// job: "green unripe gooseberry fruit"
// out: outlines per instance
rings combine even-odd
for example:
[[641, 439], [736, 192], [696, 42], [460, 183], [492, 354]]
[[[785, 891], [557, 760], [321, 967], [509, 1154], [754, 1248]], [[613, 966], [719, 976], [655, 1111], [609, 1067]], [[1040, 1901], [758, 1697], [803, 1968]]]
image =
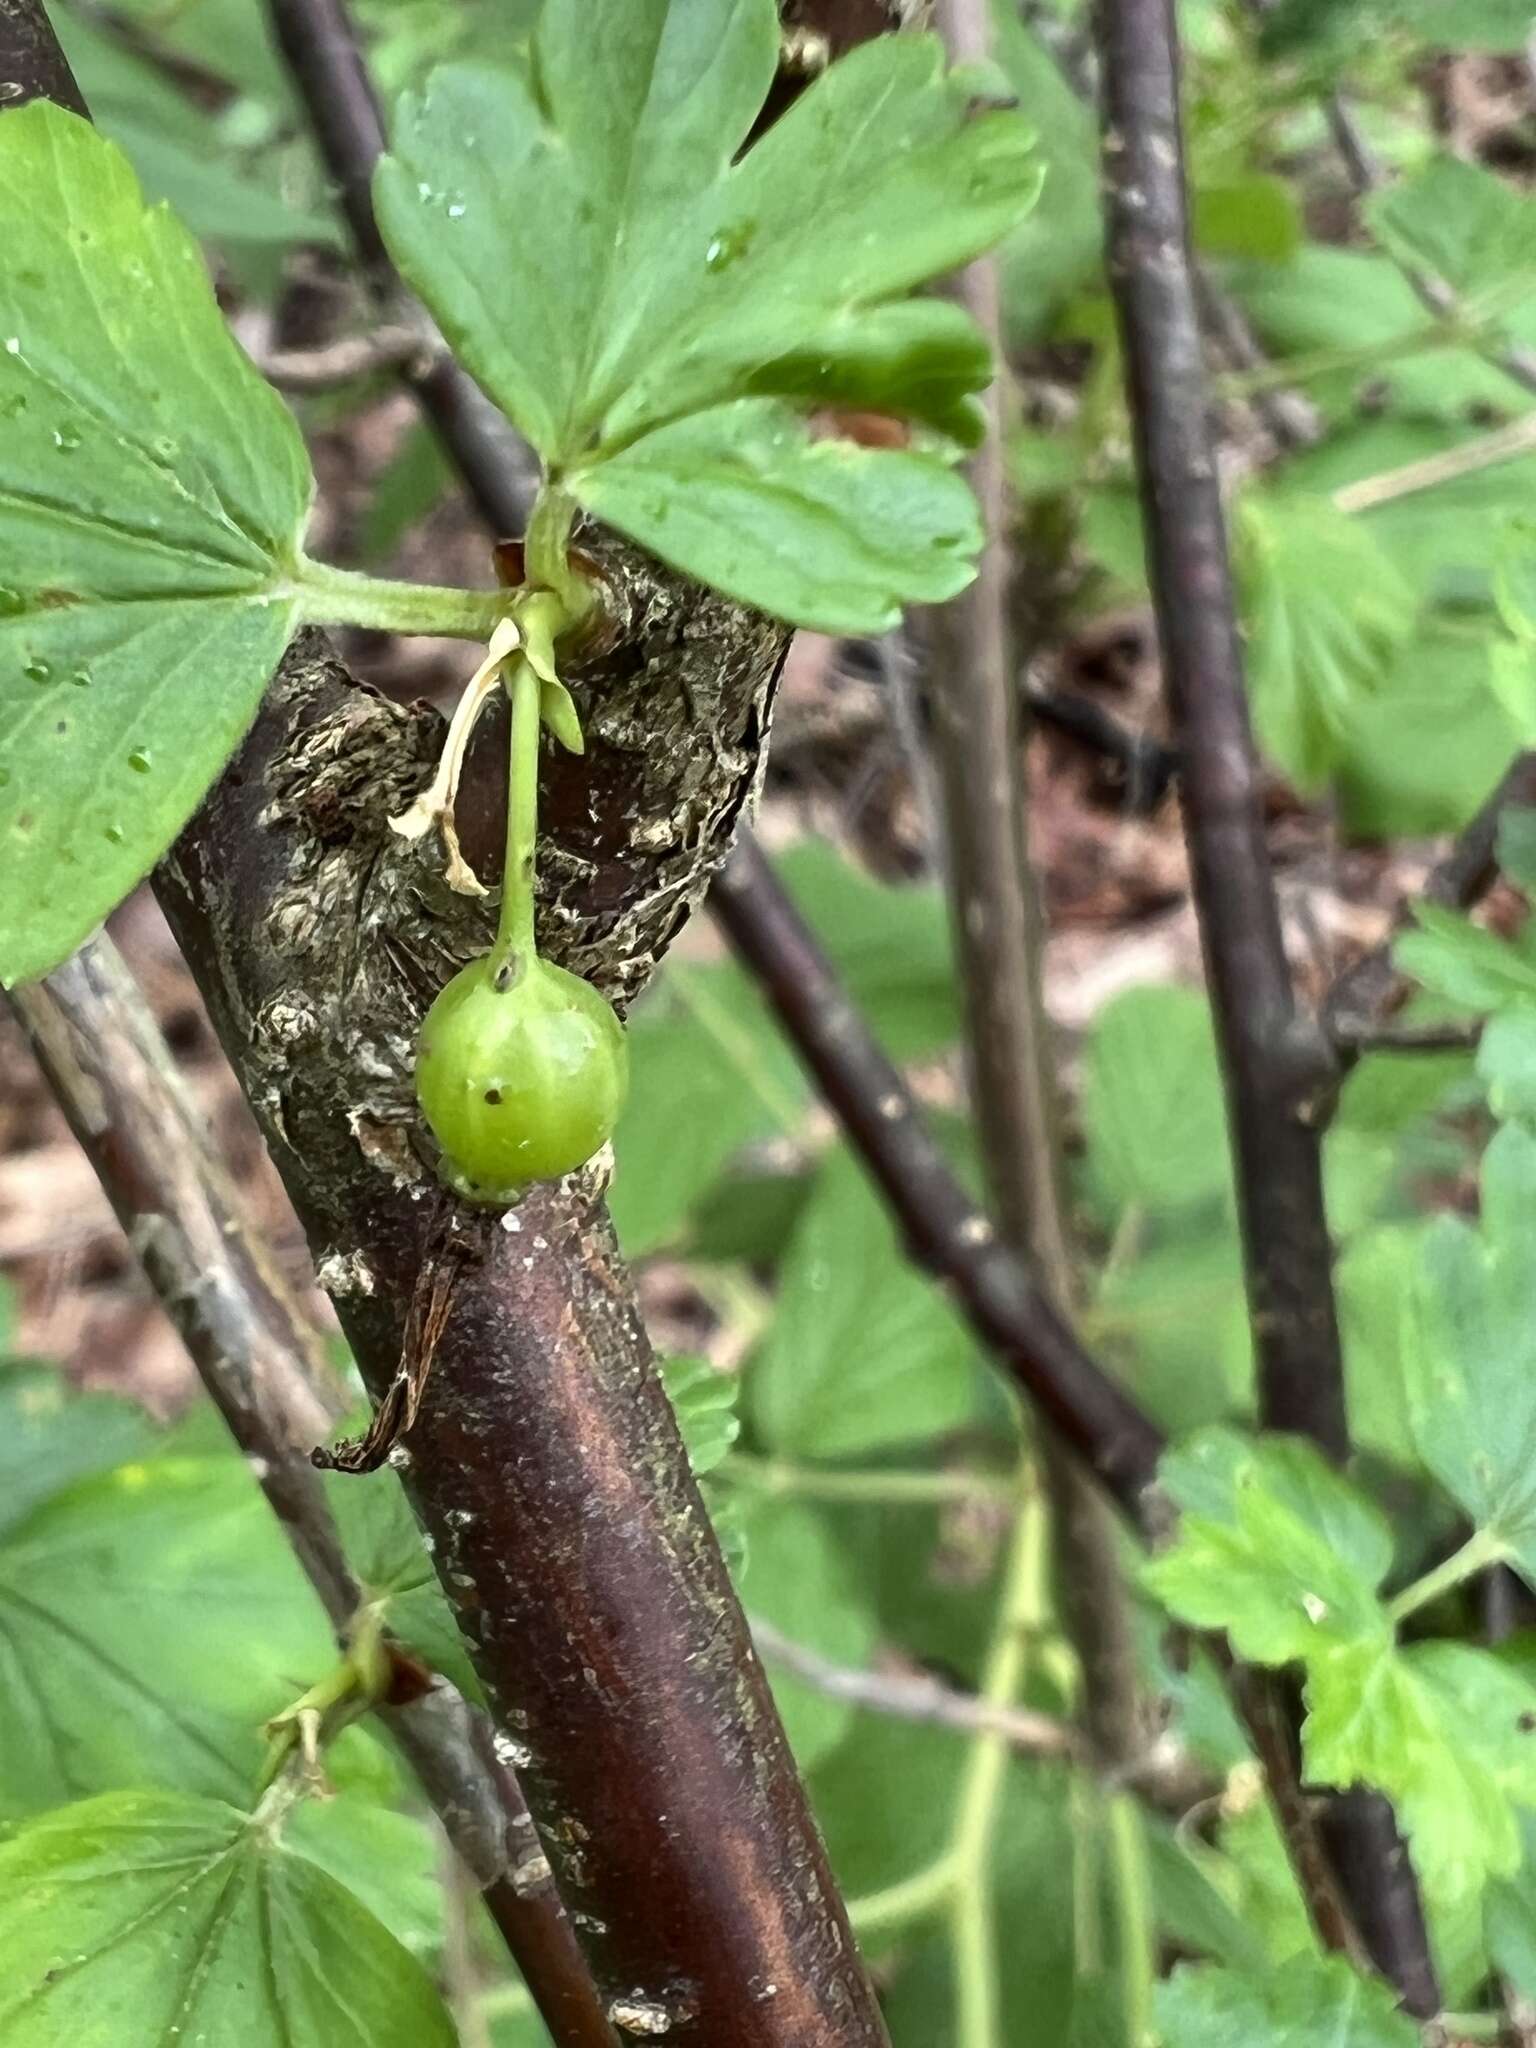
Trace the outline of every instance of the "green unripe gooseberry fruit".
[[436, 998], [422, 1025], [418, 1046], [417, 1093], [421, 1108], [444, 1153], [443, 1175], [468, 1199], [504, 1206], [534, 1182], [558, 1177], [587, 1162], [611, 1137], [626, 1090], [629, 1057], [623, 1028], [611, 1006], [591, 984], [535, 956], [525, 956], [521, 974], [501, 988], [486, 957], [458, 972]]

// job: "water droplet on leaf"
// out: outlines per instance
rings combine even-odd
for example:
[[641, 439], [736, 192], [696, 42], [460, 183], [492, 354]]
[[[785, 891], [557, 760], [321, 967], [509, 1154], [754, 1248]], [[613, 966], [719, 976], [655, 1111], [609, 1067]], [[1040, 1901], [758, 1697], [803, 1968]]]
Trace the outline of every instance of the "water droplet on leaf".
[[55, 447], [62, 452], [72, 452], [78, 449], [81, 444], [81, 437], [78, 430], [73, 425], [66, 425], [53, 429], [53, 439]]
[[726, 269], [743, 255], [750, 245], [756, 230], [755, 223], [745, 222], [721, 229], [711, 241], [705, 253], [705, 268], [717, 272]]
[[41, 684], [46, 684], [51, 680], [53, 672], [51, 664], [41, 658], [36, 658], [25, 664], [24, 673], [29, 680]]
[[108, 825], [104, 831], [104, 837], [111, 843], [115, 845], [122, 844], [125, 837], [124, 830], [120, 824], [114, 823]]
[[148, 750], [140, 748], [131, 752], [127, 759], [129, 768], [138, 774], [148, 774], [152, 767], [152, 758]]

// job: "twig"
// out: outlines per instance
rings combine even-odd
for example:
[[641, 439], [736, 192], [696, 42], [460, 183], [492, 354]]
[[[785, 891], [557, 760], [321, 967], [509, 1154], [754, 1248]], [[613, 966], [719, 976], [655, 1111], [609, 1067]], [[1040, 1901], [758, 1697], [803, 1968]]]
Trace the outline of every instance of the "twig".
[[[1363, 197], [1384, 186], [1385, 174], [1373, 154], [1344, 95], [1334, 92], [1324, 100], [1324, 111], [1333, 141], [1344, 163], [1357, 196]], [[1445, 279], [1415, 264], [1397, 264], [1406, 282], [1429, 311], [1448, 322], [1460, 319], [1462, 310], [1458, 294]], [[1484, 349], [1487, 360], [1528, 391], [1536, 392], [1536, 354], [1521, 345]]]
[[[1203, 325], [1235, 369], [1246, 372], [1267, 371], [1270, 367], [1241, 309], [1215, 282], [1204, 267], [1198, 267], [1194, 275]], [[1267, 377], [1247, 395], [1247, 402], [1282, 451], [1292, 452], [1314, 445], [1322, 435], [1322, 423], [1316, 406], [1302, 392], [1284, 387], [1284, 371], [1274, 383]]]
[[343, 0], [268, 0], [268, 11], [276, 41], [307, 112], [370, 285], [385, 319], [418, 328], [421, 346], [394, 366], [433, 424], [472, 501], [497, 536], [521, 534], [530, 502], [533, 473], [527, 448], [498, 411], [448, 353], [419, 303], [407, 292], [386, 251], [372, 208], [372, 172], [385, 147], [382, 114]]
[[1370, 1052], [1426, 1053], [1475, 1050], [1481, 1039], [1483, 1026], [1481, 1020], [1416, 1024], [1389, 1020], [1373, 1025], [1361, 1024], [1350, 1018], [1339, 1018], [1330, 1030], [1331, 1040], [1342, 1055], [1354, 1060]]
[[1087, 1757], [1081, 1736], [1071, 1723], [1030, 1709], [997, 1706], [928, 1676], [911, 1676], [853, 1669], [838, 1664], [796, 1641], [759, 1617], [750, 1617], [752, 1633], [760, 1655], [826, 1695], [890, 1717], [941, 1726], [969, 1734], [1001, 1734], [1019, 1753], [1038, 1759], [1084, 1761]]
[[[1266, 1427], [1306, 1434], [1336, 1460], [1348, 1456], [1342, 1362], [1317, 1134], [1297, 1114], [1299, 1096], [1335, 1063], [1320, 1027], [1300, 1013], [1292, 987], [1268, 857], [1193, 287], [1178, 94], [1177, 43], [1171, 0], [1099, 0], [1096, 24], [1104, 89], [1103, 136], [1110, 279], [1122, 339], [1163, 671], [1182, 762], [1181, 789], [1195, 900], [1229, 1098], [1248, 1294], [1258, 1367], [1260, 1415]], [[1334, 1808], [1333, 1822], [1365, 1940], [1411, 2010], [1427, 2017], [1441, 2002], [1411, 1872], [1383, 1800]]]
[[1429, 456], [1336, 489], [1331, 495], [1333, 507], [1347, 514], [1359, 513], [1532, 453], [1536, 448], [1536, 415], [1528, 414], [1509, 425]]
[[276, 387], [297, 394], [326, 392], [364, 377], [387, 371], [405, 372], [414, 383], [429, 374], [442, 355], [441, 345], [415, 328], [384, 325], [366, 333], [342, 337], [319, 349], [271, 350], [256, 356], [257, 368]]
[[907, 1085], [845, 993], [816, 938], [753, 842], [742, 839], [711, 893], [711, 908], [765, 993], [798, 1052], [889, 1203], [914, 1260], [949, 1285], [963, 1314], [1025, 1395], [1090, 1464], [1133, 1520], [1143, 1520], [1163, 1441], [1156, 1426], [1092, 1358], [958, 1179], [922, 1117]]
[[[319, 1480], [307, 1461], [307, 1443], [334, 1425], [344, 1403], [319, 1338], [277, 1272], [251, 1216], [217, 1158], [141, 994], [109, 939], [92, 940], [45, 982], [14, 990], [9, 998], [71, 1127], [89, 1158], [154, 1291], [256, 1477], [338, 1634], [345, 1636], [361, 1597]], [[559, 2048], [611, 2048], [613, 2038], [512, 1774], [496, 1758], [485, 1720], [439, 1679], [427, 1698], [383, 1712], [456, 1849], [484, 1892], [487, 1904]]]
[[[1518, 755], [1487, 800], [1425, 882], [1420, 896], [1426, 902], [1448, 908], [1467, 908], [1478, 900], [1496, 876], [1496, 844], [1501, 821], [1509, 809], [1536, 804], [1536, 752]], [[1411, 989], [1409, 980], [1398, 972], [1393, 959], [1393, 940], [1409, 920], [1406, 904], [1395, 921], [1393, 937], [1363, 956], [1336, 979], [1323, 1000], [1323, 1022], [1345, 1065], [1382, 1042], [1382, 1033], [1391, 1031], [1390, 1015]]]
[[[986, 533], [976, 579], [963, 594], [928, 616], [935, 740], [943, 799], [946, 880], [965, 999], [967, 1052], [975, 1117], [990, 1195], [1004, 1241], [1034, 1265], [1059, 1312], [1069, 1315], [1077, 1294], [1076, 1261], [1067, 1230], [1054, 1050], [1041, 992], [1044, 920], [1029, 849], [1018, 674], [1010, 624], [1013, 576], [1002, 406], [1003, 338], [997, 263], [983, 258], [958, 278], [955, 292], [990, 343], [1000, 372], [983, 400], [989, 414], [986, 436], [968, 465]], [[1071, 1446], [1045, 1436], [1041, 1461], [1051, 1497], [1055, 1573], [1066, 1626], [1082, 1669], [1084, 1718], [1101, 1763], [1113, 1768], [1140, 1747], [1137, 1665], [1120, 1562], [1108, 1516]], [[939, 0], [935, 16], [955, 61], [984, 62], [991, 53], [990, 0]]]
[[1148, 816], [1160, 806], [1179, 770], [1177, 751], [1152, 735], [1130, 729], [1088, 697], [1077, 692], [1057, 690], [1025, 683], [1025, 699], [1036, 724], [1048, 726], [1075, 740], [1118, 768], [1124, 779], [1124, 806], [1129, 815]]

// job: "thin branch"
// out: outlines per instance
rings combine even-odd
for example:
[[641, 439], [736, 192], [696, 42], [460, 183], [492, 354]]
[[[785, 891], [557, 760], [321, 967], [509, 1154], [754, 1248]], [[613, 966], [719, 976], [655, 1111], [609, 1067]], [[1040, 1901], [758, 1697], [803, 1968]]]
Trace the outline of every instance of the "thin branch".
[[[1324, 113], [1334, 142], [1357, 195], [1362, 198], [1383, 187], [1387, 178], [1365, 139], [1355, 114], [1342, 94], [1333, 93], [1324, 100]], [[1399, 262], [1398, 267], [1406, 282], [1429, 311], [1449, 323], [1463, 317], [1459, 295], [1445, 279], [1419, 266]], [[1492, 364], [1529, 392], [1536, 393], [1536, 353], [1518, 344], [1481, 350]]]
[[[1068, 1316], [1077, 1295], [1076, 1260], [1067, 1229], [1055, 1053], [1042, 995], [1044, 920], [1029, 848], [1021, 702], [1011, 624], [1014, 573], [1005, 462], [1000, 284], [996, 261], [982, 258], [957, 278], [955, 292], [988, 340], [1000, 370], [983, 401], [988, 413], [986, 436], [968, 465], [986, 536], [975, 582], [951, 603], [928, 614], [935, 738], [943, 800], [945, 865], [955, 943], [963, 982], [971, 1092], [990, 1196], [1004, 1240], [1039, 1271], [1046, 1294]], [[1055, 1573], [1063, 1616], [1082, 1670], [1084, 1719], [1102, 1763], [1115, 1767], [1140, 1748], [1137, 1662], [1120, 1562], [1107, 1512], [1072, 1450], [1046, 1434], [1040, 1452], [1051, 1499]], [[939, 0], [935, 16], [955, 61], [984, 62], [992, 52], [991, 0]]]
[[1333, 507], [1347, 514], [1357, 514], [1536, 452], [1536, 415], [1527, 415], [1504, 427], [1439, 452], [1336, 489], [1331, 495]]
[[[1410, 992], [1413, 984], [1397, 970], [1393, 957], [1394, 938], [1410, 921], [1410, 907], [1405, 904], [1396, 918], [1392, 936], [1344, 971], [1329, 988], [1322, 1006], [1324, 1025], [1344, 1065], [1380, 1044], [1392, 1030], [1391, 1015]], [[1495, 879], [1497, 838], [1502, 821], [1508, 810], [1536, 805], [1536, 753], [1521, 753], [1511, 764], [1497, 786], [1427, 879], [1420, 894], [1423, 901], [1446, 908], [1468, 908], [1480, 898]]]
[[1164, 1441], [1156, 1426], [1093, 1359], [953, 1172], [906, 1084], [845, 992], [810, 928], [774, 876], [758, 845], [743, 838], [711, 893], [711, 909], [758, 983], [893, 1211], [914, 1260], [949, 1286], [962, 1313], [1024, 1394], [1093, 1468], [1133, 1521], [1142, 1521]]
[[1390, 1019], [1375, 1025], [1357, 1025], [1354, 1020], [1341, 1017], [1330, 1030], [1332, 1041], [1343, 1057], [1353, 1061], [1370, 1052], [1426, 1053], [1475, 1050], [1481, 1040], [1483, 1029], [1482, 1020], [1415, 1024]]
[[1129, 728], [1092, 699], [1078, 692], [1053, 689], [1025, 682], [1025, 700], [1035, 722], [1068, 736], [1118, 769], [1124, 783], [1124, 808], [1130, 815], [1145, 816], [1157, 811], [1177, 775], [1179, 764], [1176, 751], [1154, 736]]
[[[1099, 0], [1096, 23], [1104, 91], [1103, 142], [1110, 280], [1120, 327], [1165, 685], [1183, 765], [1181, 789], [1195, 900], [1229, 1098], [1248, 1295], [1257, 1357], [1260, 1413], [1265, 1427], [1304, 1433], [1336, 1460], [1348, 1456], [1342, 1360], [1322, 1185], [1320, 1138], [1297, 1115], [1299, 1096], [1335, 1063], [1320, 1028], [1301, 1013], [1293, 992], [1267, 850], [1194, 292], [1179, 107], [1176, 31], [1171, 0]], [[1383, 1801], [1335, 1805], [1331, 1820], [1366, 1942], [1415, 2014], [1433, 2014], [1440, 2000], [1412, 1875]]]
[[[339, 1636], [344, 1638], [362, 1597], [306, 1446], [333, 1426], [343, 1406], [340, 1385], [326, 1363], [322, 1341], [273, 1265], [259, 1229], [216, 1156], [144, 999], [109, 939], [95, 939], [45, 981], [12, 991], [11, 1005], [158, 1298], [254, 1474]], [[460, 1857], [471, 1870], [558, 2048], [610, 2048], [614, 2037], [533, 1833], [529, 1812], [511, 1772], [497, 1759], [485, 1719], [439, 1679], [425, 1699], [382, 1710]]]
[[405, 372], [414, 383], [427, 376], [442, 357], [442, 345], [421, 333], [418, 327], [382, 325], [366, 333], [344, 336], [319, 349], [269, 350], [254, 358], [263, 375], [278, 388], [297, 394], [324, 393], [366, 377], [388, 371]]
[[751, 1617], [752, 1631], [760, 1656], [828, 1696], [889, 1717], [945, 1727], [967, 1734], [1001, 1734], [1020, 1754], [1043, 1760], [1086, 1761], [1086, 1749], [1078, 1730], [1069, 1722], [1030, 1709], [998, 1706], [949, 1686], [934, 1678], [853, 1669], [829, 1660], [758, 1617]]
[[366, 275], [384, 319], [418, 328], [423, 346], [395, 367], [433, 424], [472, 501], [496, 536], [521, 534], [532, 495], [533, 470], [527, 448], [498, 411], [448, 353], [419, 303], [408, 293], [385, 248], [372, 208], [372, 172], [385, 147], [382, 115], [352, 23], [341, 0], [267, 0], [274, 36], [308, 115]]

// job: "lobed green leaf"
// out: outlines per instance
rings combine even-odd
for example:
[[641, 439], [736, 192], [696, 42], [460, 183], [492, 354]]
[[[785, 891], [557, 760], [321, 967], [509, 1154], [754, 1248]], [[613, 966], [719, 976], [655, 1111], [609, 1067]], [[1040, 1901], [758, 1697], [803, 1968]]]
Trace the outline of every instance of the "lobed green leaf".
[[9, 1903], [0, 1935], [0, 2030], [10, 2048], [120, 2048], [133, 2041], [239, 2042], [242, 2048], [375, 2048], [385, 2040], [409, 2040], [415, 2048], [452, 2048], [457, 2036], [444, 2004], [423, 1968], [343, 1885], [264, 1822], [221, 1802], [157, 1792], [121, 1792], [64, 1808], [24, 1827], [0, 1849], [0, 1891]]
[[67, 1486], [7, 1528], [0, 1546], [0, 1813], [28, 1813], [113, 1786], [153, 1784], [237, 1799], [251, 1783], [262, 1756], [260, 1725], [336, 1655], [321, 1613], [241, 1461], [158, 1457]]
[[1482, 1222], [1478, 1229], [1447, 1215], [1436, 1220], [1422, 1244], [1404, 1310], [1403, 1353], [1407, 1410], [1419, 1457], [1476, 1526], [1501, 1541], [1522, 1573], [1536, 1584], [1536, 1265], [1530, 1257], [1530, 1218], [1536, 1211], [1536, 1138], [1512, 1124], [1499, 1132], [1484, 1157]]
[[1413, 2021], [1397, 2009], [1392, 1989], [1379, 1979], [1365, 1977], [1343, 1957], [1306, 1956], [1295, 1959], [1266, 1976], [1230, 1968], [1182, 1966], [1157, 1989], [1155, 2006], [1160, 2048], [1288, 2048], [1419, 2048], [1419, 2030]]
[[934, 454], [864, 448], [841, 438], [815, 440], [788, 405], [768, 399], [742, 399], [660, 426], [610, 459], [572, 474], [569, 485], [588, 510], [650, 547], [675, 567], [767, 611], [830, 633], [880, 632], [898, 624], [904, 598], [939, 603], [969, 583], [982, 535], [975, 503], [964, 480]]
[[1145, 1569], [1146, 1583], [1177, 1615], [1201, 1626], [1225, 1628], [1241, 1655], [1266, 1665], [1313, 1658], [1332, 1648], [1385, 1637], [1388, 1625], [1376, 1591], [1392, 1560], [1391, 1531], [1380, 1511], [1302, 1440], [1277, 1436], [1254, 1440], [1217, 1425], [1201, 1431], [1164, 1457], [1161, 1482], [1182, 1513], [1175, 1545]]
[[291, 580], [313, 485], [303, 444], [288, 412], [229, 337], [195, 242], [165, 209], [148, 207], [124, 155], [76, 116], [39, 102], [0, 122], [0, 201], [11, 227], [0, 292], [0, 834], [7, 883], [0, 918], [0, 982], [11, 983], [53, 967], [140, 878], [184, 823], [247, 727], [299, 614]]
[[971, 397], [989, 378], [986, 347], [957, 308], [900, 300], [993, 242], [1031, 205], [1040, 179], [1024, 125], [1011, 113], [972, 113], [966, 79], [945, 76], [941, 46], [930, 36], [878, 38], [827, 69], [753, 148], [742, 149], [773, 76], [778, 34], [770, 0], [599, 0], [585, 9], [546, 8], [524, 69], [446, 67], [403, 105], [375, 190], [383, 234], [468, 366], [585, 506], [680, 567], [772, 612], [833, 630], [880, 631], [903, 598], [933, 600], [963, 585], [980, 538], [966, 489], [928, 455], [811, 443], [776, 398], [810, 409], [875, 410], [974, 439]]
[[1324, 498], [1274, 490], [1251, 492], [1240, 502], [1236, 561], [1248, 642], [1247, 664], [1256, 728], [1267, 751], [1304, 793], [1319, 789], [1339, 760], [1357, 705], [1381, 687], [1395, 656], [1413, 632], [1416, 606], [1412, 590], [1365, 525], [1336, 510]]

